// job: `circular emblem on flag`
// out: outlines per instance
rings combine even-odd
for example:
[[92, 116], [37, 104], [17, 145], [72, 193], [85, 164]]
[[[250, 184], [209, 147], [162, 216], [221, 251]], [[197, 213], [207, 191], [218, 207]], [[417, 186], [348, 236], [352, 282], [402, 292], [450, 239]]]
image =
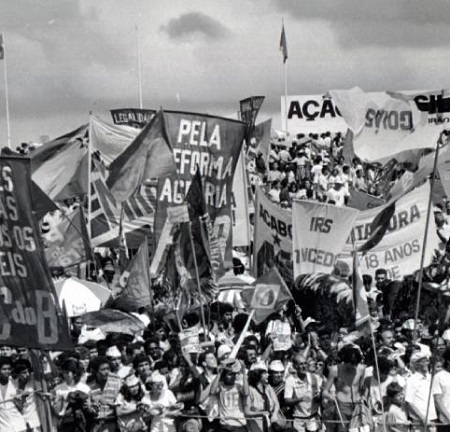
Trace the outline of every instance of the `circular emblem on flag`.
[[279, 288], [277, 285], [268, 285], [258, 284], [252, 301], [252, 307], [261, 309], [262, 308], [269, 309], [275, 307], [275, 305]]

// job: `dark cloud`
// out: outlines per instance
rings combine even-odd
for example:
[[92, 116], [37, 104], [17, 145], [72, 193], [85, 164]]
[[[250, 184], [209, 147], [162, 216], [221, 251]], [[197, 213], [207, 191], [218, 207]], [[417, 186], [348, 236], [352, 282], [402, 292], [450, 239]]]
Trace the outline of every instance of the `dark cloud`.
[[160, 27], [162, 31], [166, 32], [171, 39], [179, 40], [187, 36], [194, 36], [199, 35], [211, 40], [220, 40], [225, 38], [229, 34], [229, 30], [217, 20], [207, 15], [196, 12], [183, 14], [176, 18], [171, 19], [167, 25]]
[[342, 47], [355, 46], [412, 47], [424, 48], [449, 45], [450, 41], [450, 27], [447, 22], [450, 15], [450, 3], [446, 0], [437, 0], [430, 2], [419, 0], [376, 0], [336, 0], [332, 1], [326, 0], [305, 1], [289, 0], [270, 0], [279, 12], [300, 21], [310, 20], [325, 21], [335, 30], [338, 42]]

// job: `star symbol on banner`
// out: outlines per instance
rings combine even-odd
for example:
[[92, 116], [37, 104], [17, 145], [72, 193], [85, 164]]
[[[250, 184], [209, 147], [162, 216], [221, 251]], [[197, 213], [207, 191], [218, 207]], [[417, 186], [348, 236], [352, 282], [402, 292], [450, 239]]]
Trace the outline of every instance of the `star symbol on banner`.
[[276, 234], [272, 234], [274, 243], [275, 246], [279, 246], [280, 248], [281, 244], [281, 239], [278, 235], [277, 232]]

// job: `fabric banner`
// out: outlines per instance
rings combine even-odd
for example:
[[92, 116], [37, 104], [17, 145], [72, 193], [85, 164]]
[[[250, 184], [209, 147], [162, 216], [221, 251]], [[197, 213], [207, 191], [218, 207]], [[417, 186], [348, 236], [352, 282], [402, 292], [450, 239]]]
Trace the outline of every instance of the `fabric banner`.
[[[443, 129], [443, 113], [450, 114], [450, 99], [444, 95], [442, 90], [419, 93], [409, 92], [387, 92], [367, 93], [356, 87], [349, 90], [333, 90], [329, 93], [337, 105], [343, 117], [354, 134], [354, 150], [357, 156], [366, 161], [374, 161], [393, 156], [397, 153], [408, 150], [424, 148], [435, 148], [439, 136]], [[438, 103], [446, 100], [448, 103]]]
[[0, 267], [1, 298], [0, 307], [0, 344], [48, 350], [67, 350], [72, 348], [67, 324], [56, 301], [56, 295], [50, 273], [45, 261], [39, 228], [32, 214], [30, 159], [1, 157], [0, 162], [1, 175], [0, 180], [1, 193], [0, 245], [2, 265]]
[[112, 124], [104, 121], [94, 116], [90, 116], [90, 124], [89, 135], [92, 151], [99, 151], [101, 158], [107, 166], [125, 150], [137, 136], [140, 132], [140, 129], [128, 126], [117, 124]]
[[359, 212], [355, 209], [307, 201], [296, 200], [293, 204], [293, 231], [294, 277], [296, 278], [302, 274], [319, 272], [331, 274], [339, 254], [343, 248]]
[[150, 122], [156, 111], [147, 109], [125, 108], [123, 109], [118, 109], [110, 110], [114, 124], [118, 125], [122, 125], [133, 126], [140, 128], [144, 127], [146, 124]]
[[82, 209], [79, 207], [73, 214], [69, 215], [65, 218], [45, 236], [45, 242], [47, 247], [45, 251], [48, 267], [68, 267], [76, 265], [87, 260], [90, 254], [90, 248], [87, 230]]
[[259, 186], [256, 186], [256, 200], [255, 213], [254, 236], [254, 276], [259, 277], [263, 275], [275, 265], [286, 282], [290, 287], [293, 282], [292, 263], [292, 214], [291, 210], [282, 208], [278, 205], [270, 201], [265, 195]]
[[[362, 256], [360, 261], [361, 273], [374, 276], [376, 269], [383, 268], [387, 270], [389, 279], [401, 279], [419, 269], [422, 251], [428, 201], [431, 187], [427, 183], [402, 197], [396, 202], [395, 211], [385, 235], [377, 245], [366, 254]], [[360, 212], [353, 229], [356, 248], [360, 248], [370, 236], [370, 227], [374, 219], [379, 213], [381, 208], [377, 208]], [[433, 216], [430, 220], [424, 266], [428, 265], [432, 262], [433, 252], [438, 246], [439, 241]], [[344, 258], [352, 266], [351, 255], [353, 248], [349, 239], [340, 258]]]
[[382, 198], [376, 197], [360, 190], [356, 189], [351, 189], [350, 194], [349, 202], [348, 203], [348, 207], [354, 208], [360, 210], [366, 210], [372, 208], [378, 207], [384, 204], [386, 202]]
[[231, 264], [232, 227], [231, 212], [233, 177], [238, 160], [247, 126], [241, 122], [224, 118], [198, 114], [168, 111], [164, 113], [166, 131], [173, 153], [177, 172], [160, 179], [158, 183], [157, 212], [155, 223], [155, 236], [157, 243], [165, 223], [167, 208], [182, 204], [189, 188], [192, 178], [199, 167], [203, 183], [203, 189], [209, 214], [213, 223], [215, 236], [218, 240], [224, 261], [226, 266]]
[[251, 129], [255, 126], [256, 118], [263, 103], [265, 98], [264, 96], [254, 96], [247, 98], [240, 101], [240, 114], [242, 121], [250, 125]]
[[245, 159], [242, 153], [239, 158], [234, 177], [232, 193], [233, 198], [232, 203], [233, 240], [233, 247], [246, 246], [250, 246], [250, 232], [249, 217], [248, 194], [248, 190], [244, 160]]
[[90, 196], [91, 202], [91, 214], [89, 218], [91, 242], [92, 246], [119, 246], [120, 217], [123, 206], [123, 233], [125, 234], [127, 246], [131, 248], [138, 248], [144, 236], [152, 236], [156, 203], [156, 185], [150, 182], [146, 182], [140, 186], [136, 194], [122, 204], [118, 203], [106, 185], [106, 179], [107, 175], [105, 166], [100, 162], [93, 159], [93, 170], [91, 176], [91, 192]]
[[272, 120], [273, 119], [269, 119], [255, 126], [254, 132], [254, 136], [256, 147], [256, 153], [262, 153], [264, 161], [267, 163], [270, 147], [272, 121]]

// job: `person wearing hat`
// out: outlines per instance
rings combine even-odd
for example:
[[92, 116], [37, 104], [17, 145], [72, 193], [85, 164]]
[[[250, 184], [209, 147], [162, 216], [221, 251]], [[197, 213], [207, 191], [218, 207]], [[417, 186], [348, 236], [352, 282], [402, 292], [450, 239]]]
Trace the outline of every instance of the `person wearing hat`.
[[[434, 392], [437, 389], [431, 387], [431, 375], [429, 371], [430, 359], [429, 354], [422, 350], [414, 351], [410, 360], [411, 367], [414, 372], [406, 378], [405, 391], [405, 400], [407, 404], [409, 415], [412, 421], [421, 425], [413, 427], [413, 430], [423, 430], [423, 425], [428, 424], [429, 426], [431, 421], [435, 421], [437, 417], [434, 401]], [[428, 411], [428, 419], [426, 417]]]
[[249, 390], [249, 395], [248, 402], [245, 407], [245, 414], [248, 419], [247, 424], [249, 432], [262, 432], [268, 430], [272, 424], [278, 421], [280, 408], [278, 399], [273, 389], [269, 384], [268, 377], [268, 368], [264, 362], [259, 361], [251, 365], [248, 376]]
[[131, 366], [126, 366], [122, 364], [122, 355], [116, 345], [112, 345], [114, 346], [109, 347], [106, 352], [106, 356], [110, 363], [111, 372], [117, 375], [122, 379], [123, 379], [131, 373]]
[[[219, 372], [217, 376], [213, 381], [209, 389], [209, 392], [205, 392], [204, 398], [211, 396], [217, 399], [218, 416], [219, 420], [217, 421], [216, 430], [220, 430], [224, 432], [247, 432], [247, 423], [244, 412], [244, 406], [248, 403], [249, 390], [246, 370], [238, 360], [230, 358], [219, 366]], [[237, 375], [242, 372], [242, 384], [237, 382]], [[202, 399], [200, 403], [205, 402]]]
[[328, 202], [333, 201], [337, 207], [344, 207], [345, 205], [346, 192], [344, 187], [344, 183], [338, 175], [335, 179], [333, 184], [326, 193], [326, 201]]
[[286, 424], [285, 419], [291, 417], [291, 412], [287, 406], [286, 406], [284, 397], [286, 369], [284, 365], [281, 360], [272, 360], [269, 364], [268, 370], [269, 372], [269, 383], [274, 391], [278, 401], [280, 407], [276, 429], [280, 430], [284, 430], [283, 424], [283, 419]]
[[157, 371], [155, 371], [147, 378], [145, 386], [149, 393], [144, 399], [143, 402], [147, 415], [149, 415], [151, 419], [149, 432], [158, 432], [162, 431], [167, 432], [176, 432], [175, 417], [183, 407], [183, 404], [178, 403], [177, 399], [172, 391], [168, 389], [166, 378]]
[[135, 432], [147, 431], [148, 426], [144, 420], [144, 415], [145, 411], [142, 406], [144, 397], [146, 392], [138, 378], [133, 374], [132, 374], [125, 377], [123, 386], [115, 402], [118, 427], [121, 432], [127, 432], [131, 430]]

